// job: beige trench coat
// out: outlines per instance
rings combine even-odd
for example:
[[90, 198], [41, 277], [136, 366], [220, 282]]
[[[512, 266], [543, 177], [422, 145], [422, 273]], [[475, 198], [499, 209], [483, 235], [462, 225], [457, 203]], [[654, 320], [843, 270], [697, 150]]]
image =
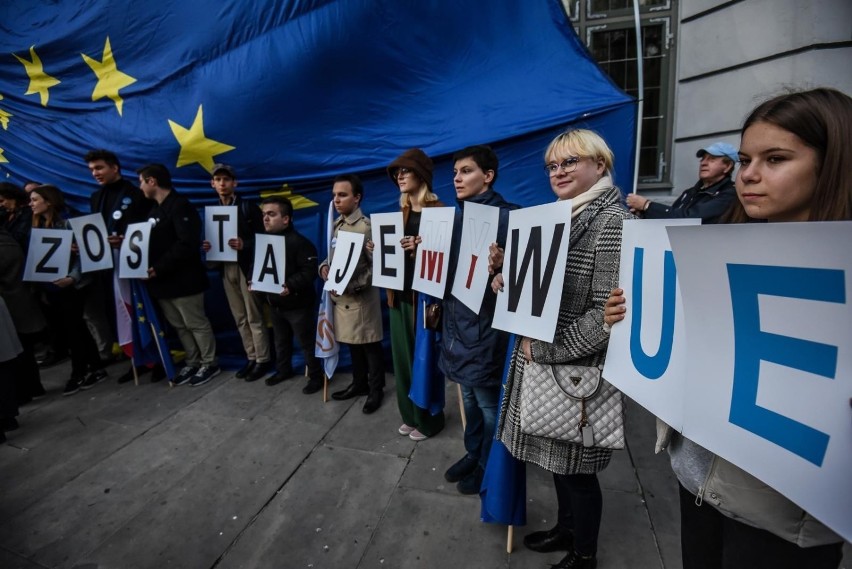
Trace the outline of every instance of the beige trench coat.
[[[348, 344], [363, 344], [381, 341], [383, 337], [383, 332], [379, 290], [372, 286], [372, 255], [363, 247], [352, 278], [343, 294], [332, 298], [334, 305], [334, 326], [336, 341]], [[364, 234], [364, 244], [371, 239], [371, 221], [358, 208], [348, 216], [340, 216], [334, 222], [334, 234], [335, 239], [340, 231], [349, 231]], [[329, 266], [334, 254], [333, 248], [328, 258], [320, 264], [320, 272], [323, 266]]]

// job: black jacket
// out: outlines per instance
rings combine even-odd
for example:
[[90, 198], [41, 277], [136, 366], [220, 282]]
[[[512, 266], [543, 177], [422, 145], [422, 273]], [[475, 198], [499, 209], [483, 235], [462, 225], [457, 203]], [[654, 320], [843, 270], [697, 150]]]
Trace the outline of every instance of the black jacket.
[[155, 204], [148, 214], [148, 218], [156, 220], [151, 231], [149, 250], [149, 266], [155, 269], [156, 276], [147, 281], [149, 292], [153, 297], [165, 299], [189, 296], [202, 292], [208, 288], [209, 283], [201, 254], [201, 235], [202, 223], [198, 212], [188, 199], [172, 190], [161, 204]]
[[140, 190], [124, 178], [121, 178], [115, 182], [102, 186], [91, 195], [90, 202], [91, 213], [102, 213], [108, 233], [112, 234], [125, 235], [128, 224], [144, 221], [149, 210], [154, 204], [153, 200], [148, 200]]
[[[491, 327], [496, 303], [496, 294], [491, 290], [489, 278], [479, 312], [475, 313], [451, 294], [461, 241], [462, 223], [462, 211], [457, 209], [453, 232], [450, 259], [450, 272], [443, 302], [441, 348], [438, 365], [448, 379], [469, 387], [495, 387], [500, 386], [509, 333]], [[497, 242], [500, 247], [505, 247], [508, 225], [509, 212], [520, 207], [507, 201], [498, 193], [490, 190], [467, 201], [500, 208]], [[463, 208], [463, 202], [459, 201], [459, 206]]]
[[286, 248], [285, 284], [290, 292], [286, 297], [279, 294], [262, 293], [269, 304], [274, 307], [285, 310], [289, 310], [308, 307], [315, 308], [317, 300], [315, 284], [318, 277], [318, 255], [317, 250], [313, 243], [296, 231], [291, 223], [280, 235], [284, 235]]
[[701, 218], [705, 224], [716, 223], [736, 198], [736, 192], [733, 180], [729, 176], [704, 190], [700, 180], [691, 188], [683, 192], [671, 206], [651, 202], [647, 210], [641, 213], [643, 217], [649, 219], [674, 218]]

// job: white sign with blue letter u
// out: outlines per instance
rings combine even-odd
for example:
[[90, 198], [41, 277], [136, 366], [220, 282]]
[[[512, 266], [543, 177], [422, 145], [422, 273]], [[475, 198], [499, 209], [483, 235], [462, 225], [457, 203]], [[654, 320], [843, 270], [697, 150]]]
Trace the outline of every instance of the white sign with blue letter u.
[[683, 298], [687, 343], [683, 434], [767, 483], [848, 540], [852, 538], [852, 406], [852, 259], [848, 247], [852, 240], [852, 222], [815, 222], [668, 228]]

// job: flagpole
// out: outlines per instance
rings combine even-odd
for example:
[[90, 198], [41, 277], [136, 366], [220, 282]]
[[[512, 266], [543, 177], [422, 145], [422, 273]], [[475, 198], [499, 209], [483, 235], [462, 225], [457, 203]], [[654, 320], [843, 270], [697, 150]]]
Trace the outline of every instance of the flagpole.
[[466, 428], [466, 416], [463, 403], [463, 397], [461, 387], [461, 385], [457, 383], [457, 388], [459, 404], [460, 414], [463, 430], [467, 429]]
[[323, 374], [324, 379], [323, 386], [323, 403], [327, 403], [328, 401], [328, 389], [329, 379], [327, 375]]
[[158, 335], [153, 323], [153, 322], [149, 321], [149, 326], [150, 326], [155, 345], [156, 345], [164, 371], [168, 368], [165, 363], [164, 355], [161, 348], [160, 343], [158, 340]]
[[512, 553], [513, 549], [513, 532], [514, 528], [513, 524], [508, 526], [507, 534], [506, 553]]
[[636, 37], [637, 75], [638, 84], [637, 95], [636, 139], [635, 148], [635, 154], [632, 190], [635, 194], [638, 190], [638, 183], [640, 159], [642, 130], [642, 124], [644, 109], [644, 83], [643, 58], [641, 28], [638, 0], [634, 0], [633, 3], [635, 32]]

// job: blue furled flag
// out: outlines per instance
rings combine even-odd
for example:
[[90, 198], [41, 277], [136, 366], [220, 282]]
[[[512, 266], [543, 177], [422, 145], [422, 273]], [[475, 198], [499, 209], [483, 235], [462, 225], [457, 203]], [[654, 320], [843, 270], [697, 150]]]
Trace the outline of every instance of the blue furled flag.
[[172, 380], [176, 375], [173, 362], [151, 298], [144, 283], [138, 279], [129, 279], [131, 296], [134, 313], [132, 330], [133, 334], [133, 364], [137, 366], [147, 364], [162, 363], [168, 380]]
[[433, 416], [444, 410], [445, 400], [445, 386], [444, 377], [437, 365], [437, 353], [439, 349], [439, 334], [425, 327], [424, 314], [426, 305], [435, 301], [426, 294], [418, 294], [415, 324], [415, 341], [412, 382], [409, 397], [418, 407], [428, 410]]
[[[496, 439], [491, 448], [480, 492], [481, 504], [481, 522], [520, 526], [526, 524], [526, 480], [525, 463], [514, 458], [502, 442]], [[504, 368], [504, 380], [500, 396], [502, 402], [513, 347], [515, 343], [515, 336], [511, 335], [509, 343]]]

